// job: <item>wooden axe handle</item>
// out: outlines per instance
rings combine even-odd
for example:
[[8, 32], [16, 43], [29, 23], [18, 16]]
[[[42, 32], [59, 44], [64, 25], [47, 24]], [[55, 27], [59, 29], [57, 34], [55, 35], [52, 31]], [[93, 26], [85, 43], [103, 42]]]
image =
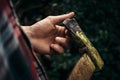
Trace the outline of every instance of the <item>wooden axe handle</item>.
[[84, 53], [86, 54], [83, 54], [83, 55], [78, 61], [73, 70], [68, 78], [68, 80], [90, 80], [90, 79], [92, 75], [95, 70], [95, 67], [92, 61], [88, 55], [89, 54]]

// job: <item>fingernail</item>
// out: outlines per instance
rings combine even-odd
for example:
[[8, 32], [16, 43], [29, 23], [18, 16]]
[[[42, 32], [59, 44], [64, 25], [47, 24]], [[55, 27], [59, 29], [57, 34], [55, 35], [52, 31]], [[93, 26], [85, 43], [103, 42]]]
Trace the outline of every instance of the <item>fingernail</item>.
[[75, 12], [68, 12], [71, 14], [75, 14]]
[[61, 38], [60, 37], [56, 37], [55, 40], [60, 40]]

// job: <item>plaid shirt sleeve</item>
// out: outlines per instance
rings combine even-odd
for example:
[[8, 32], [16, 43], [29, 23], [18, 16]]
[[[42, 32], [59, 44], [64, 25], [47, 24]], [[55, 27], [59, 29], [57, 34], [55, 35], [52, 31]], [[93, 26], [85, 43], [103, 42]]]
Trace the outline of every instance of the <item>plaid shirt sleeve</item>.
[[21, 29], [17, 23], [16, 18], [14, 14], [14, 11], [12, 10], [12, 6], [10, 5], [9, 0], [0, 0], [0, 32], [0, 75], [0, 80], [47, 80], [47, 78], [45, 76], [44, 72], [39, 64], [39, 62], [33, 53], [30, 44], [29, 40], [27, 38], [24, 33]]

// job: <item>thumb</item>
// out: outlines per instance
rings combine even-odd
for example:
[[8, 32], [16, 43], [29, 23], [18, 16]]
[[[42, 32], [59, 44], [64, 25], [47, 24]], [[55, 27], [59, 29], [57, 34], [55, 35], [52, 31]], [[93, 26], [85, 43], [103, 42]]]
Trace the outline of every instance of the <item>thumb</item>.
[[51, 19], [50, 19], [53, 24], [56, 24], [63, 21], [64, 20], [68, 18], [72, 18], [74, 16], [74, 12], [69, 12], [71, 13], [61, 15], [55, 16], [51, 16]]

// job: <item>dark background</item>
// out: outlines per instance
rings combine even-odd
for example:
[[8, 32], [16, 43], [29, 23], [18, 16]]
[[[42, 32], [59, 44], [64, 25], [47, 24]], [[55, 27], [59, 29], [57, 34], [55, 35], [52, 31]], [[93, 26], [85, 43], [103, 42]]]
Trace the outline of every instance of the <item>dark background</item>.
[[[105, 64], [102, 70], [98, 72], [95, 72], [91, 79], [92, 80], [119, 80], [120, 73], [120, 0], [13, 0], [17, 15], [18, 15], [20, 23], [23, 25], [30, 25], [36, 22], [37, 21], [42, 19], [49, 15], [55, 15], [67, 13], [73, 11], [75, 12], [75, 17], [77, 20], [79, 24], [89, 39], [99, 51], [101, 56], [103, 59]], [[47, 58], [45, 56], [41, 55], [43, 63], [48, 75], [50, 79], [51, 80], [66, 80], [66, 79], [70, 73], [70, 72], [80, 56], [80, 55], [76, 50], [75, 45], [74, 43], [73, 50], [70, 52], [69, 50], [65, 52], [65, 54], [58, 56], [54, 56]]]

